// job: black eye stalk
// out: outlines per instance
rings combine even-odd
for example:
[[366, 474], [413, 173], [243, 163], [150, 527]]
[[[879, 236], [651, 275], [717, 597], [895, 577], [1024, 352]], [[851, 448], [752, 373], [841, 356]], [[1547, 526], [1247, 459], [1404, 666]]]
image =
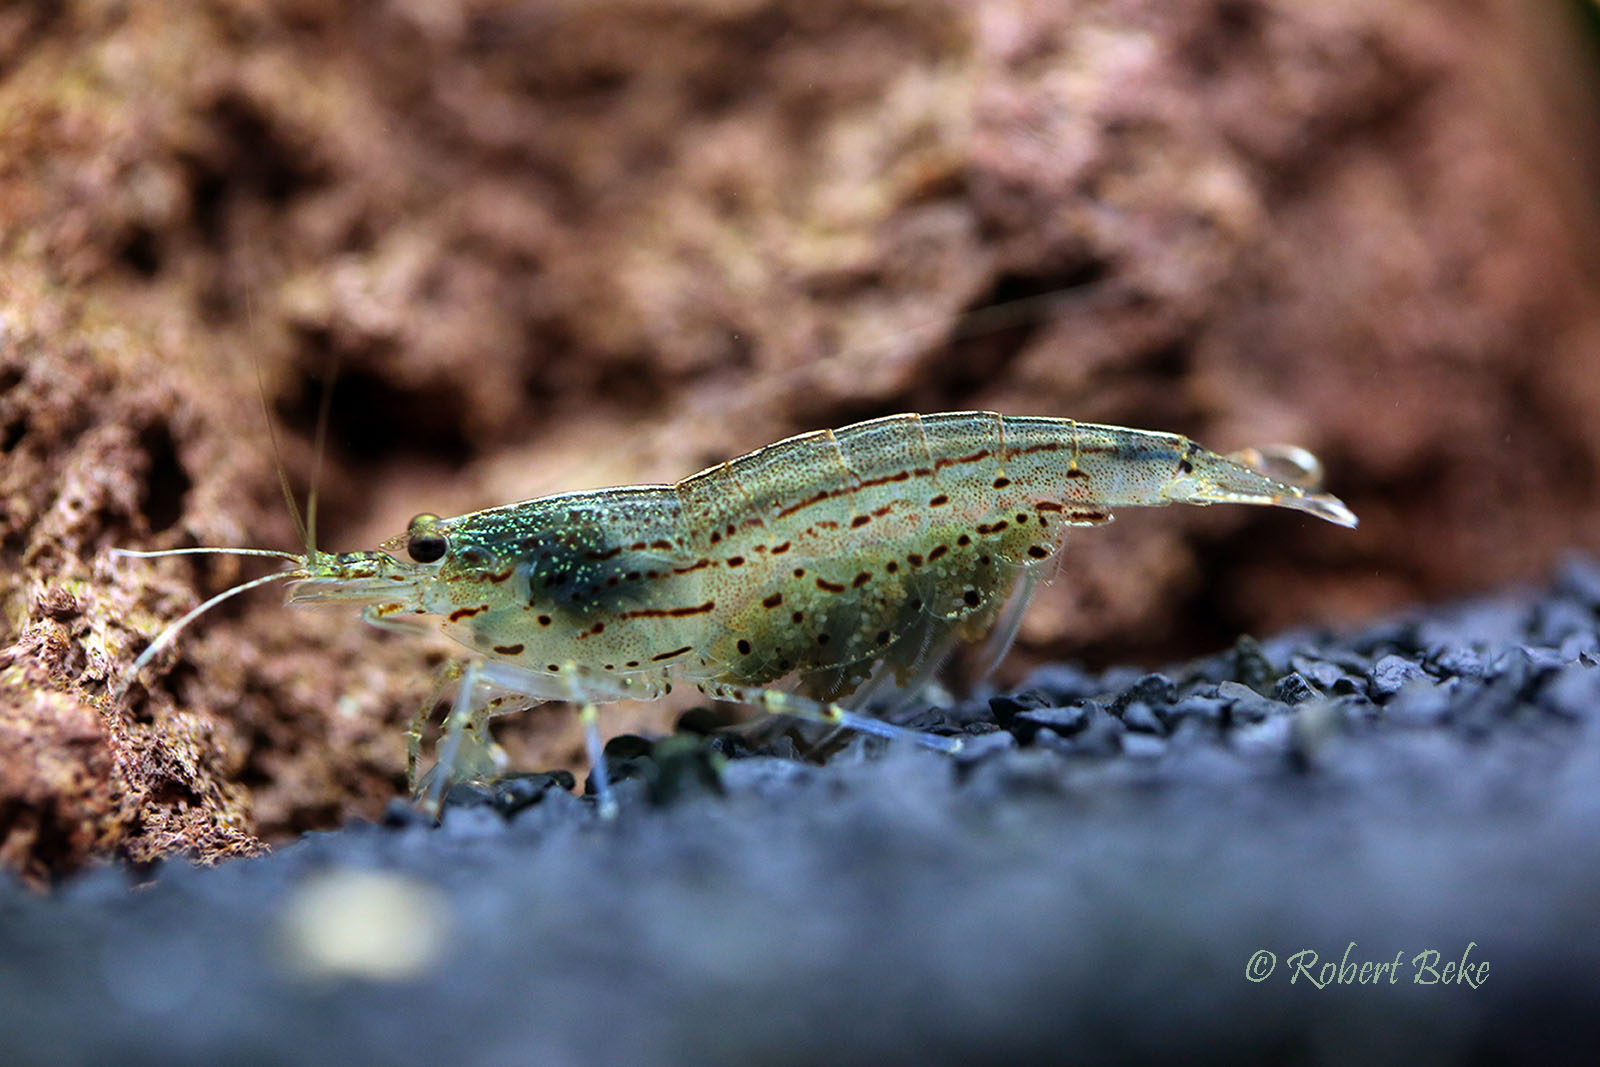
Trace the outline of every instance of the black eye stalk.
[[406, 549], [411, 559], [416, 562], [425, 564], [435, 562], [443, 558], [448, 549], [448, 540], [432, 528], [439, 520], [439, 516], [428, 513], [416, 515], [408, 524]]

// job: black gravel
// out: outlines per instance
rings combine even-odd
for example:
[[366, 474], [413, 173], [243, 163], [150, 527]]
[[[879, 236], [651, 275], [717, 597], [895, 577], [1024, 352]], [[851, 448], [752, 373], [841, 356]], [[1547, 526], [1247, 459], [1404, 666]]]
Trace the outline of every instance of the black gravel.
[[[492, 790], [456, 790], [438, 828], [397, 804], [383, 822], [309, 837], [270, 856], [207, 870], [174, 863], [149, 873], [101, 869], [41, 897], [0, 879], [0, 1063], [848, 1063], [1193, 1058], [1320, 1063], [1586, 1060], [1597, 1046], [1600, 955], [1600, 565], [1575, 559], [1543, 593], [1515, 593], [1393, 620], [1347, 637], [1297, 632], [1158, 673], [1049, 666], [1017, 688], [907, 720], [970, 742], [955, 759], [857, 737], [827, 742], [826, 764], [797, 760], [794, 736], [705, 735], [704, 714], [667, 742], [614, 741], [623, 813], [609, 826], [557, 776], [526, 775]], [[294, 933], [327, 885], [357, 887], [355, 913], [382, 937], [353, 963], [313, 965], [327, 936]], [[376, 872], [413, 901], [387, 920], [360, 873]], [[395, 945], [419, 949], [412, 974], [377, 970]], [[1432, 981], [1466, 954], [1469, 983]]]

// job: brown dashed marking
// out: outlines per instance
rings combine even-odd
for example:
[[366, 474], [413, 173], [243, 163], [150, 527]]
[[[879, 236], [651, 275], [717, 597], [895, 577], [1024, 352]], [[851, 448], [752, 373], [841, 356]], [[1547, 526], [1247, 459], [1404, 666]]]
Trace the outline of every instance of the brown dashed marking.
[[820, 577], [816, 579], [816, 584], [818, 588], [826, 592], [833, 593], [843, 593], [846, 586], [830, 582]]
[[785, 553], [789, 550], [791, 546], [790, 542], [786, 541], [778, 545], [772, 546], [771, 553], [774, 555], [780, 555]]
[[981, 535], [987, 535], [1001, 532], [1008, 528], [1009, 524], [1006, 520], [1002, 520], [992, 524], [979, 524], [975, 529]]
[[1012, 481], [1007, 477], [1002, 475], [994, 479], [993, 483], [993, 488], [998, 489], [1002, 489], [1010, 485]]
[[617, 546], [602, 552], [591, 552], [585, 553], [588, 559], [596, 561], [602, 561], [610, 559], [620, 555], [623, 550], [622, 546]]
[[829, 499], [830, 491], [824, 490], [812, 497], [778, 511], [776, 517], [783, 518], [805, 508]]
[[733, 568], [744, 566], [745, 560], [743, 556], [733, 556], [728, 558], [726, 562], [728, 567]]
[[947, 553], [949, 549], [947, 545], [938, 545], [927, 555], [930, 563], [940, 558]]
[[652, 548], [662, 550], [671, 550], [674, 546], [668, 541], [663, 539], [659, 539], [652, 542], [650, 546]]
[[691, 651], [693, 646], [684, 646], [684, 647], [652, 656], [651, 658], [652, 662], [658, 662], [677, 657], [685, 654]]
[[942, 469], [946, 467], [974, 463], [986, 458], [992, 454], [991, 450], [985, 449], [965, 456], [939, 459], [935, 463], [935, 469]]
[[783, 596], [781, 592], [777, 592], [765, 598], [762, 602], [764, 607], [771, 609], [777, 607], [783, 603]]
[[1065, 509], [1064, 505], [1054, 501], [1037, 501], [1034, 506], [1036, 511], [1043, 512], [1063, 512]]
[[493, 583], [498, 584], [502, 583], [510, 578], [515, 571], [514, 567], [498, 573], [487, 575], [487, 580]]
[[929, 499], [929, 507], [940, 507], [949, 503], [949, 497], [945, 494], [941, 493]]
[[636, 668], [640, 666], [640, 662], [636, 660], [629, 660], [625, 665], [626, 667], [631, 668]]
[[1048, 550], [1038, 545], [1034, 545], [1029, 547], [1027, 551], [1029, 556], [1035, 559], [1045, 559], [1049, 554]]
[[1106, 513], [1097, 511], [1071, 512], [1068, 517], [1070, 522], [1097, 523], [1105, 521], [1108, 517]]
[[635, 541], [630, 547], [630, 551], [642, 551], [648, 547], [645, 541]]
[[867, 583], [871, 580], [871, 576], [869, 572], [860, 572], [854, 579], [852, 585], [855, 588], [859, 588]]
[[858, 515], [851, 520], [851, 528], [858, 528], [868, 524], [871, 520], [871, 515]]
[[669, 609], [640, 609], [624, 613], [621, 617], [625, 619], [648, 617], [684, 617], [708, 613], [714, 610], [715, 601], [708, 601], [700, 605], [692, 607], [684, 607]]
[[920, 567], [924, 561], [922, 555], [916, 553], [912, 553], [907, 556], [908, 562], [914, 567]]
[[1087, 473], [1078, 468], [1075, 467], [1068, 470], [1065, 477], [1072, 478], [1085, 478], [1089, 477]]
[[520, 643], [513, 645], [499, 645], [493, 646], [493, 651], [498, 654], [508, 656], [515, 656], [520, 654], [524, 651], [525, 645]]
[[475, 607], [458, 609], [452, 612], [448, 617], [450, 622], [455, 622], [465, 618], [471, 617], [488, 610], [488, 605], [480, 605]]
[[684, 567], [674, 569], [673, 573], [678, 574], [686, 574], [710, 565], [711, 561], [706, 558], [702, 558], [695, 563]]

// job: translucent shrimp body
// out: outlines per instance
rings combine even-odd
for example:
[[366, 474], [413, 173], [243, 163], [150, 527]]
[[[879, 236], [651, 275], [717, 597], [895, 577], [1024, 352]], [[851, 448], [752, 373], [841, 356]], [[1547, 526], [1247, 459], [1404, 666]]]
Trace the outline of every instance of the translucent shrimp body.
[[[449, 518], [422, 516], [381, 551], [319, 557], [277, 577], [292, 580], [289, 602], [348, 601], [365, 604], [364, 617], [377, 625], [409, 627], [427, 617], [476, 654], [465, 669], [427, 793], [434, 803], [448, 781], [491, 773], [482, 724], [493, 714], [547, 699], [582, 704], [603, 812], [612, 810], [593, 712], [596, 702], [659, 695], [676, 682], [696, 685], [709, 695], [953, 750], [957, 740], [906, 731], [838, 704], [881, 667], [903, 679], [915, 677], [954, 640], [976, 637], [992, 627], [1009, 596], [1023, 603], [1038, 576], [1052, 572], [1067, 527], [1105, 524], [1117, 507], [1229, 503], [1284, 506], [1348, 527], [1357, 519], [1337, 498], [1315, 490], [1316, 460], [1299, 448], [1221, 456], [1177, 435], [1047, 418], [963, 412], [895, 416], [793, 437], [670, 485], [643, 485], [545, 497]], [[1013, 629], [1021, 610], [1006, 612], [1006, 629]]]

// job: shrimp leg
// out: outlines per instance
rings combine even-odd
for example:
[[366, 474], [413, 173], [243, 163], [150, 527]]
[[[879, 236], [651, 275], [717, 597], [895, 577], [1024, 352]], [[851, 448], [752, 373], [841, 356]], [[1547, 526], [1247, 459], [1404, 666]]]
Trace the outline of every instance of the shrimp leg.
[[837, 703], [825, 703], [778, 690], [711, 682], [699, 684], [701, 691], [711, 698], [756, 706], [772, 714], [783, 714], [844, 727], [887, 739], [908, 741], [947, 754], [959, 751], [963, 745], [959, 738], [941, 736], [910, 729], [876, 718], [850, 711]]

